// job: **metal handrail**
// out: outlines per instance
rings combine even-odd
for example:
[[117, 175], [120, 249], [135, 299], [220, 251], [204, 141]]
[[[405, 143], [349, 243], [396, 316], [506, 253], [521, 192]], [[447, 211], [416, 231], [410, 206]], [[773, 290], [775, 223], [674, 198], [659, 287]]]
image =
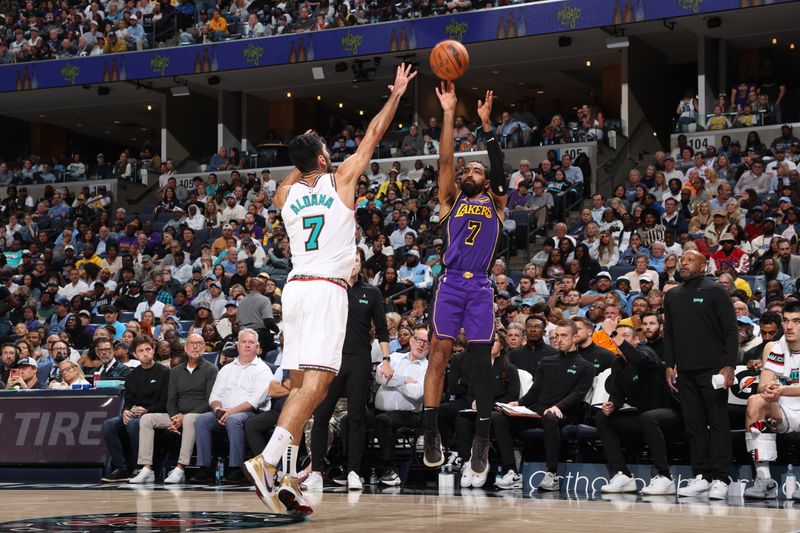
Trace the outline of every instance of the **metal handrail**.
[[[616, 167], [618, 167], [623, 156], [635, 163], [638, 161], [630, 157], [630, 146], [631, 140], [639, 134], [640, 130], [650, 123], [645, 120], [641, 120], [632, 133], [625, 137], [618, 134], [617, 139], [624, 138], [624, 144], [618, 148], [617, 154], [609, 161], [597, 169], [596, 176], [596, 191], [600, 191], [602, 186], [609, 182], [614, 180], [616, 171]], [[601, 174], [600, 170], [605, 170], [608, 174], [605, 178], [601, 180]]]

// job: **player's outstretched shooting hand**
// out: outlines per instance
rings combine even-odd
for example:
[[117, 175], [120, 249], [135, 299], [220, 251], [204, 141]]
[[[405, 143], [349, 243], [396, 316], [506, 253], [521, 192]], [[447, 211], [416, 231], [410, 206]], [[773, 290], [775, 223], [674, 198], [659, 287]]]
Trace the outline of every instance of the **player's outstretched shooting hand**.
[[449, 111], [455, 112], [457, 101], [454, 84], [451, 82], [442, 82], [441, 84], [441, 89], [438, 87], [435, 88], [436, 94], [445, 113]]
[[489, 89], [486, 93], [486, 98], [482, 101], [478, 99], [477, 111], [478, 115], [481, 120], [482, 124], [491, 124], [491, 116], [493, 96], [493, 91]]

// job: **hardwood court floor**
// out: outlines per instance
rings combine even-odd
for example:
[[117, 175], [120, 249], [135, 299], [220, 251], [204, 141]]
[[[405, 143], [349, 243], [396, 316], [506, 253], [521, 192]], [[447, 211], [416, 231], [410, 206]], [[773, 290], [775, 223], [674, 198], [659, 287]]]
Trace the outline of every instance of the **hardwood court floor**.
[[[316, 513], [306, 522], [282, 527], [287, 531], [342, 532], [346, 533], [373, 532], [425, 531], [469, 533], [542, 530], [551, 533], [565, 531], [598, 533], [603, 531], [626, 532], [725, 532], [774, 533], [800, 530], [800, 502], [782, 502], [751, 506], [738, 503], [679, 502], [669, 499], [659, 502], [644, 502], [635, 498], [618, 501], [564, 499], [554, 495], [542, 497], [522, 498], [519, 491], [501, 494], [474, 490], [463, 495], [437, 495], [433, 492], [388, 494], [385, 490], [378, 494], [331, 492], [312, 494]], [[144, 514], [163, 511], [183, 511], [267, 512], [253, 492], [221, 490], [179, 490], [122, 489], [114, 487], [100, 490], [8, 489], [0, 491], [3, 503], [0, 518], [2, 522], [61, 515], [124, 512]]]

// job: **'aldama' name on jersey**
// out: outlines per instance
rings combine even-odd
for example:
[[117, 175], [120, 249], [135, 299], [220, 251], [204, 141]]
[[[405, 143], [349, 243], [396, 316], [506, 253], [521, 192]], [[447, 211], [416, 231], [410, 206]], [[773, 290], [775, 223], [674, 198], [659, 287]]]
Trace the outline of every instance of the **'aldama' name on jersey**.
[[333, 204], [334, 198], [325, 194], [310, 194], [297, 199], [290, 207], [294, 214], [299, 214], [300, 211], [306, 208], [314, 206], [322, 206], [329, 209]]

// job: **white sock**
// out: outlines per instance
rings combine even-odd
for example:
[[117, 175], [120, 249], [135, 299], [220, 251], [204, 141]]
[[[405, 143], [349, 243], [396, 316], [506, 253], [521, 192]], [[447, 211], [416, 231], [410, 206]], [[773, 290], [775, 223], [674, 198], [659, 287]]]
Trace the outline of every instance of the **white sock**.
[[756, 461], [755, 463], [757, 476], [758, 478], [767, 479], [771, 479], [770, 464], [768, 461]]
[[283, 459], [284, 463], [283, 468], [286, 473], [293, 477], [297, 477], [297, 457], [299, 453], [299, 445], [289, 445], [285, 450]]
[[274, 431], [270, 440], [262, 453], [263, 458], [269, 465], [276, 466], [281, 459], [285, 450], [292, 443], [292, 435], [284, 428], [277, 426]]

